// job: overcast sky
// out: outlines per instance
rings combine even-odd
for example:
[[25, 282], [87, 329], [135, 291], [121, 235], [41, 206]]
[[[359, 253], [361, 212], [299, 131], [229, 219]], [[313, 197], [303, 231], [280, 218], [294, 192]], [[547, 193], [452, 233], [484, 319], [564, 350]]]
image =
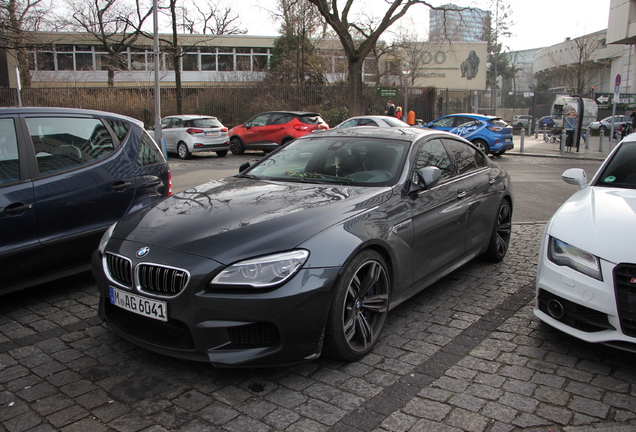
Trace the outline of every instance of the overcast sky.
[[[513, 6], [511, 19], [514, 24], [512, 28], [513, 37], [502, 41], [511, 50], [523, 50], [553, 45], [564, 41], [566, 37], [576, 37], [607, 28], [609, 13], [609, 0], [501, 0]], [[278, 0], [225, 0], [238, 14], [243, 28], [248, 29], [248, 34], [255, 35], [274, 36], [278, 35], [279, 25], [273, 21], [268, 10], [274, 10]], [[416, 33], [425, 39], [428, 31], [428, 8], [422, 5], [411, 7], [408, 18], [401, 21], [413, 26]], [[494, 0], [431, 0], [432, 5], [439, 5], [451, 3], [463, 6], [472, 6], [487, 10]], [[386, 11], [384, 0], [354, 0], [356, 4], [363, 5], [367, 11]]]

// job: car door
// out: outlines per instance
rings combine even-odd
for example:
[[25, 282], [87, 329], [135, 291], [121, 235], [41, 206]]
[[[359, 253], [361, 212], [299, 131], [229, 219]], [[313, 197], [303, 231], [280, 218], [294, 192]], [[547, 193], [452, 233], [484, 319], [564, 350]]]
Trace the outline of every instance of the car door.
[[[35, 156], [37, 174], [33, 179], [34, 192], [37, 203], [37, 233], [43, 248], [43, 266], [60, 269], [89, 258], [105, 229], [126, 214], [135, 195], [135, 170], [125, 150], [100, 118], [56, 115], [44, 116], [24, 116], [24, 124], [30, 136], [30, 150]], [[131, 130], [128, 136], [134, 135]]]
[[437, 166], [442, 172], [442, 177], [436, 186], [419, 191], [416, 197], [412, 197], [412, 215], [414, 239], [413, 248], [413, 279], [416, 284], [428, 279], [434, 278], [436, 274], [450, 266], [464, 255], [465, 247], [465, 234], [468, 216], [468, 208], [465, 204], [463, 193], [465, 186], [461, 178], [457, 177], [453, 160], [440, 139], [435, 138], [422, 143], [418, 150], [415, 168], [419, 169], [429, 166]]
[[166, 142], [166, 146], [167, 150], [171, 152], [175, 152], [177, 143], [175, 127], [177, 126], [176, 118], [164, 118], [162, 121], [162, 135]]
[[284, 138], [289, 135], [289, 131], [287, 129], [287, 125], [294, 117], [286, 113], [272, 113], [268, 121], [268, 123], [264, 128], [263, 137], [262, 142], [275, 143], [281, 143]]
[[490, 167], [485, 155], [472, 146], [461, 141], [448, 138], [443, 138], [443, 143], [451, 154], [457, 168], [457, 180], [461, 187], [459, 193], [463, 195], [462, 199], [463, 205], [467, 207], [468, 214], [465, 238], [465, 247], [468, 254], [476, 249], [480, 249], [489, 239], [493, 228], [493, 223], [497, 209], [499, 198], [496, 186], [496, 175]]
[[41, 259], [41, 248], [37, 234], [37, 209], [33, 184], [30, 178], [27, 155], [24, 146], [24, 138], [19, 128], [20, 124], [17, 117], [11, 116], [0, 117], [0, 226], [2, 230], [0, 237], [0, 269], [2, 276], [0, 283], [0, 292], [3, 287], [28, 276], [34, 269], [39, 267]]
[[260, 114], [254, 117], [244, 124], [245, 131], [242, 138], [245, 145], [256, 144], [264, 141], [263, 135], [264, 135], [270, 117], [270, 113], [266, 113], [264, 114]]

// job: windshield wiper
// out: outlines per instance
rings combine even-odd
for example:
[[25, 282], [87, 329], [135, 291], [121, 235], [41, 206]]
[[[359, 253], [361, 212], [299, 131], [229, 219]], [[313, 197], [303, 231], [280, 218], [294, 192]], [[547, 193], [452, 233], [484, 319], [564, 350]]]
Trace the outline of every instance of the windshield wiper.
[[343, 177], [313, 172], [287, 172], [286, 174], [292, 177], [297, 178], [301, 181], [305, 182], [324, 183], [328, 184], [331, 183], [347, 184], [353, 181], [353, 179], [347, 177]]

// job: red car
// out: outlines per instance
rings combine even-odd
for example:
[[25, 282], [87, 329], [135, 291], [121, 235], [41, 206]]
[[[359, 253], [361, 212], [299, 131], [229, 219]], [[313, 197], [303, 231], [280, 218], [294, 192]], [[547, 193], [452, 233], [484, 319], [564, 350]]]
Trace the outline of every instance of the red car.
[[326, 130], [330, 128], [318, 113], [310, 112], [276, 111], [258, 114], [243, 124], [231, 129], [228, 133], [230, 137], [230, 149], [234, 155], [242, 155], [246, 149], [261, 150], [267, 153], [292, 140], [310, 133], [315, 130]]

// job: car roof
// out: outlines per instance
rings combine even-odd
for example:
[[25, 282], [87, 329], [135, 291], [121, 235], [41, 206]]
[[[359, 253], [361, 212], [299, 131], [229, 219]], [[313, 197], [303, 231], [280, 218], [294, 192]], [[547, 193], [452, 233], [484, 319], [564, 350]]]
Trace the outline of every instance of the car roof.
[[95, 110], [73, 108], [57, 107], [2, 107], [0, 110], [0, 115], [21, 114], [39, 114], [52, 115], [56, 114], [77, 115], [81, 115], [97, 117], [106, 117], [115, 118], [131, 122], [143, 127], [143, 121], [123, 115], [110, 112]]
[[205, 118], [211, 118], [216, 119], [216, 117], [215, 116], [203, 115], [170, 115], [163, 118], [177, 118], [186, 119]]
[[461, 140], [462, 138], [457, 135], [446, 132], [433, 129], [414, 127], [403, 127], [381, 128], [373, 126], [360, 126], [351, 128], [334, 128], [320, 132], [320, 134], [310, 134], [298, 139], [308, 139], [322, 137], [331, 137], [335, 136], [342, 137], [352, 137], [373, 138], [388, 139], [405, 140], [413, 142], [422, 137], [430, 135], [446, 136]]
[[482, 119], [500, 119], [503, 117], [497, 116], [485, 115], [481, 114], [471, 113], [453, 113], [455, 114], [451, 114], [441, 117], [460, 116], [470, 116]]
[[269, 112], [264, 112], [257, 115], [268, 114], [277, 113], [286, 114], [299, 115], [297, 116], [315, 115], [320, 116], [320, 114], [316, 112], [312, 112], [292, 111], [267, 111]]

